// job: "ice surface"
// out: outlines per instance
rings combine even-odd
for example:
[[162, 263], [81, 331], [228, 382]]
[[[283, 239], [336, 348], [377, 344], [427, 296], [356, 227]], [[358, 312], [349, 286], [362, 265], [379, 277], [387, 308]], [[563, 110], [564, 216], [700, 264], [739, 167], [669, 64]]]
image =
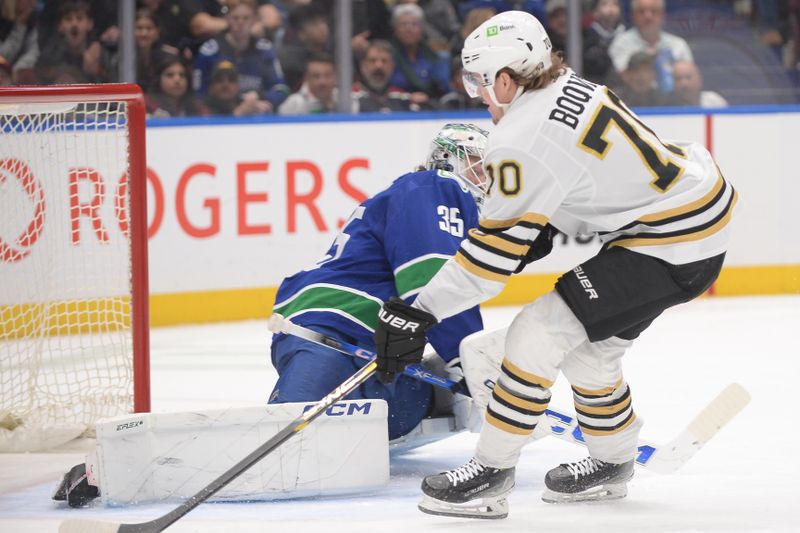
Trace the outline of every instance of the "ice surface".
[[[794, 401], [800, 374], [800, 296], [746, 298], [705, 298], [668, 311], [641, 336], [625, 359], [625, 376], [631, 385], [636, 411], [645, 421], [642, 438], [660, 443], [670, 440], [728, 383], [737, 381], [752, 393], [753, 401], [679, 472], [663, 477], [638, 468], [626, 499], [614, 502], [555, 506], [540, 501], [544, 473], [555, 464], [584, 457], [585, 449], [556, 439], [539, 440], [525, 448], [517, 473], [517, 487], [510, 497], [510, 517], [502, 521], [484, 521], [427, 516], [416, 509], [421, 476], [459, 465], [470, 457], [477, 435], [462, 434], [393, 459], [391, 484], [385, 489], [360, 496], [286, 500], [273, 502], [204, 504], [169, 528], [169, 532], [274, 532], [378, 532], [382, 533], [491, 531], [648, 533], [745, 532], [800, 532], [800, 438]], [[276, 377], [268, 360], [269, 334], [263, 321], [152, 330], [153, 410], [167, 411], [255, 405], [264, 402]], [[149, 520], [172, 509], [167, 505], [71, 510], [51, 501], [49, 496], [62, 473], [81, 460], [88, 443], [77, 441], [50, 453], [0, 455], [0, 533], [55, 532], [62, 518], [87, 517], [133, 522]], [[505, 326], [515, 314], [515, 308], [488, 308], [485, 313], [488, 328]], [[572, 413], [570, 392], [562, 378], [554, 387], [553, 408]]]

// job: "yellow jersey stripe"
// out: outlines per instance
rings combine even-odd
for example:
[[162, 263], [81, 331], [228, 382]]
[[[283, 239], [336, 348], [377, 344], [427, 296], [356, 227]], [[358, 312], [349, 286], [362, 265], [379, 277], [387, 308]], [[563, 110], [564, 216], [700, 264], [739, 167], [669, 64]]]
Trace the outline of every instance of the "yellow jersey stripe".
[[537, 414], [541, 414], [546, 408], [549, 402], [539, 403], [521, 398], [514, 395], [502, 387], [501, 383], [497, 383], [494, 388], [493, 393], [506, 402], [519, 408], [528, 411], [533, 411]]
[[509, 275], [500, 274], [487, 269], [475, 264], [459, 251], [455, 254], [454, 261], [467, 271], [476, 276], [487, 280], [506, 283], [509, 277]]
[[620, 414], [630, 406], [632, 399], [630, 395], [628, 395], [623, 402], [611, 405], [603, 406], [588, 406], [584, 404], [575, 404], [576, 411], [590, 416], [593, 415], [611, 415]]
[[479, 226], [488, 229], [507, 229], [524, 222], [545, 226], [549, 220], [546, 216], [536, 213], [525, 213], [524, 215], [515, 218], [502, 220], [497, 220], [483, 219], [479, 220]]
[[607, 436], [619, 433], [623, 431], [631, 425], [636, 419], [635, 413], [628, 421], [619, 427], [607, 430], [594, 429], [590, 429], [586, 428], [582, 425], [580, 426], [583, 434], [593, 436]]
[[606, 396], [612, 394], [616, 389], [620, 388], [623, 383], [623, 379], [621, 377], [613, 386], [596, 389], [589, 389], [576, 386], [572, 384], [572, 389], [580, 395], [589, 397], [602, 396]]
[[519, 435], [529, 435], [533, 433], [534, 429], [525, 429], [514, 426], [496, 418], [492, 416], [491, 412], [487, 410], [485, 418], [485, 421], [495, 427], [505, 432], [514, 434]]
[[470, 229], [469, 234], [470, 238], [483, 244], [490, 249], [497, 250], [516, 256], [524, 256], [528, 251], [531, 246], [511, 242], [498, 235], [490, 234], [485, 234], [476, 229]]
[[650, 246], [658, 246], [700, 240], [709, 237], [723, 229], [729, 222], [733, 213], [733, 209], [738, 199], [738, 192], [734, 192], [733, 199], [726, 213], [721, 219], [711, 226], [703, 230], [674, 236], [661, 238], [656, 235], [651, 238], [622, 238], [610, 243], [608, 247], [620, 246], [625, 247]]
[[507, 358], [502, 361], [502, 366], [507, 373], [513, 377], [516, 377], [522, 380], [533, 384], [542, 388], [548, 389], [553, 386], [554, 382], [545, 378], [529, 372], [524, 371], [512, 363]]
[[695, 210], [709, 203], [719, 192], [724, 187], [725, 181], [720, 175], [713, 188], [704, 196], [694, 201], [679, 207], [669, 209], [640, 217], [636, 222], [647, 223], [651, 223], [681, 215]]

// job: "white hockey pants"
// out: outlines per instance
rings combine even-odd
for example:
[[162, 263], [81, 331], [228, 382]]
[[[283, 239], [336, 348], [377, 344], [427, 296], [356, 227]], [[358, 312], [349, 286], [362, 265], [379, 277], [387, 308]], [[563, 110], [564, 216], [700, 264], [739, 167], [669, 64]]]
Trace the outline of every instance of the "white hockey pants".
[[505, 345], [506, 355], [487, 409], [476, 452], [476, 458], [485, 465], [503, 468], [515, 466], [521, 451], [548, 405], [551, 396], [550, 389], [561, 370], [571, 385], [578, 419], [592, 457], [612, 463], [624, 463], [634, 458], [641, 424], [633, 411], [629, 389], [622, 376], [621, 358], [632, 342], [615, 337], [593, 343], [589, 341], [582, 325], [557, 293], [553, 290], [522, 309], [509, 328]]

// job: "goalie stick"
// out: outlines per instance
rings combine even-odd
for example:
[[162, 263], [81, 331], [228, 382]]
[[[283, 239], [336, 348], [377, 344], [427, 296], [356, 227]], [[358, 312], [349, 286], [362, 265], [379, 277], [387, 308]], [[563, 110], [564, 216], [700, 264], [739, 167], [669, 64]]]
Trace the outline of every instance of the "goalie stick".
[[[734, 383], [729, 385], [708, 404], [677, 437], [665, 444], [656, 444], [644, 441], [639, 442], [636, 463], [656, 473], [667, 474], [678, 470], [724, 426], [740, 412], [750, 402], [750, 395], [741, 385]], [[373, 352], [333, 338], [296, 324], [278, 314], [273, 314], [268, 321], [270, 331], [290, 334], [333, 349], [350, 356], [362, 359], [371, 359], [376, 356]], [[540, 438], [551, 435], [573, 443], [585, 445], [585, 441], [576, 418], [547, 408], [544, 417], [537, 426], [532, 439]], [[417, 365], [410, 365], [404, 370], [404, 374], [455, 393], [460, 392], [460, 386], [457, 382], [433, 373]]]
[[303, 429], [335, 403], [339, 401], [368, 379], [376, 370], [377, 364], [373, 359], [318, 402], [309, 407], [304, 413], [296, 418], [267, 441], [170, 512], [156, 519], [142, 523], [124, 524], [88, 519], [68, 519], [63, 521], [59, 528], [59, 533], [157, 533], [162, 531], [227, 485], [248, 469]]

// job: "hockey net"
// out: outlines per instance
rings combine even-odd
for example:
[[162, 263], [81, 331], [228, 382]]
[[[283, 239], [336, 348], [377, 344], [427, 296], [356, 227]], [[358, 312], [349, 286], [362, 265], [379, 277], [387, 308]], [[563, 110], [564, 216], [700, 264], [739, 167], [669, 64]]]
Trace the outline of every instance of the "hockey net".
[[0, 88], [0, 452], [32, 451], [52, 448], [92, 430], [95, 420], [134, 411], [149, 411], [146, 198], [143, 100], [137, 86], [121, 85]]

